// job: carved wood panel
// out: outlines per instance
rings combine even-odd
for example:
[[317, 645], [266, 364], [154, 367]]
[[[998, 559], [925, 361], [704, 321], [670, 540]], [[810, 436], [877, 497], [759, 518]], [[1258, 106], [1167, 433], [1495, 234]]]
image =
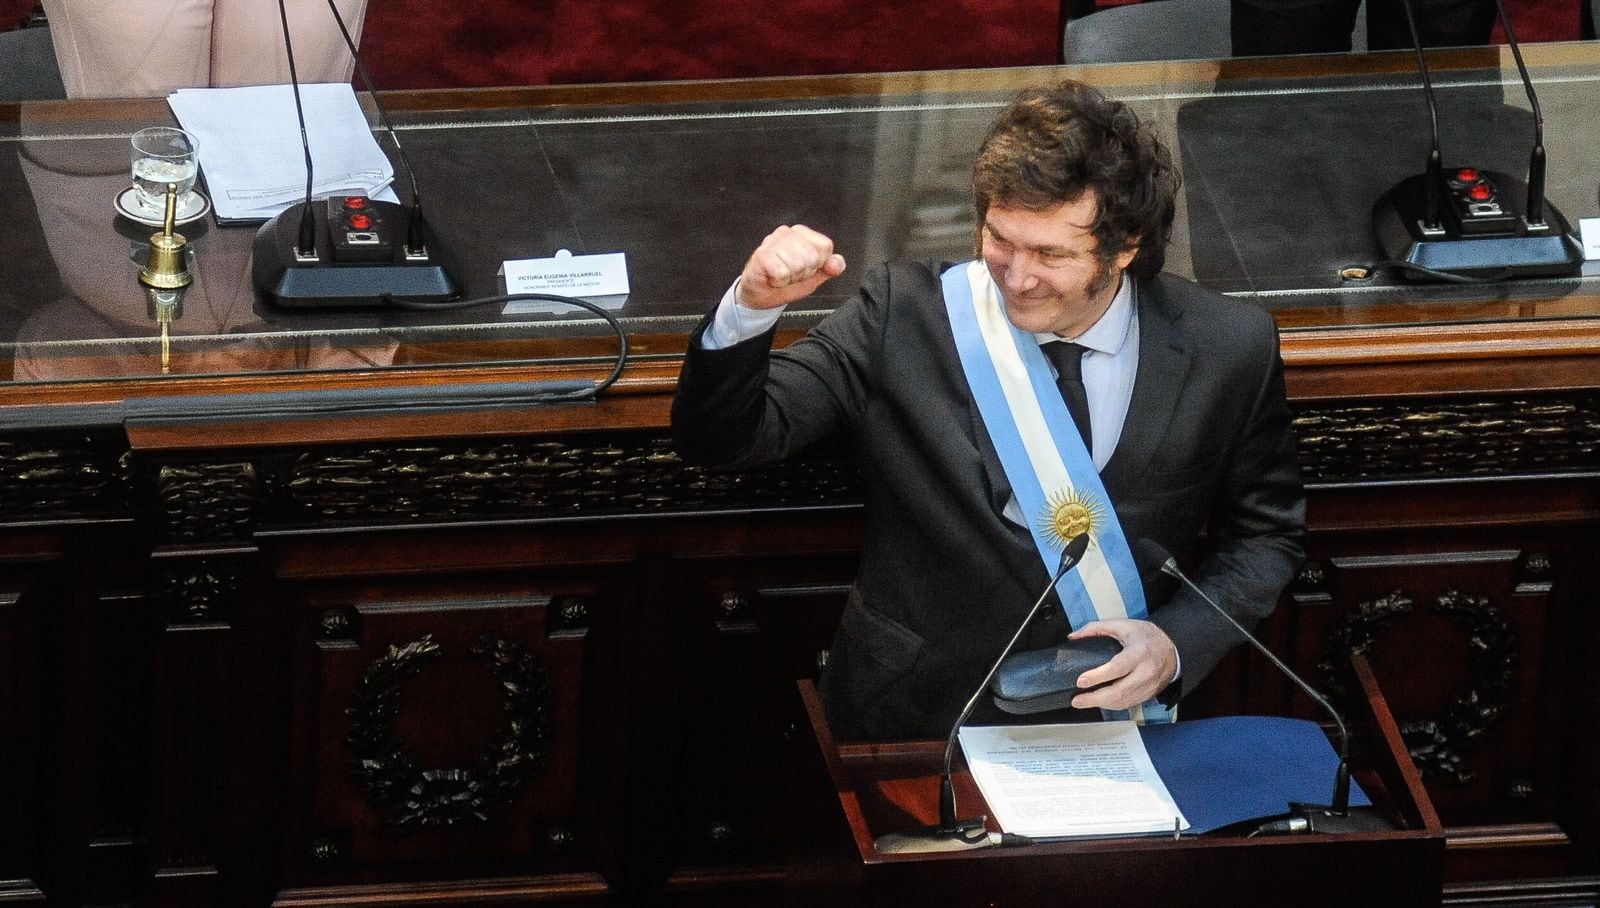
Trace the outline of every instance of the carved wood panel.
[[1567, 623], [1565, 591], [1555, 580], [1567, 573], [1561, 562], [1573, 558], [1572, 548], [1536, 534], [1517, 539], [1528, 547], [1471, 546], [1470, 537], [1433, 549], [1404, 544], [1385, 551], [1320, 552], [1313, 564], [1326, 597], [1318, 599], [1301, 586], [1296, 618], [1298, 662], [1313, 667], [1313, 682], [1341, 699], [1350, 692], [1345, 666], [1353, 652], [1368, 656], [1436, 806], [1448, 825], [1553, 820], [1559, 785], [1558, 756], [1565, 744], [1568, 725], [1557, 718], [1567, 706], [1568, 693], [1558, 681], [1570, 656], [1561, 630]]
[[614, 830], [621, 789], [620, 749], [609, 744], [623, 667], [616, 658], [617, 623], [629, 607], [630, 573], [622, 567], [599, 565], [584, 571], [541, 571], [539, 576], [452, 576], [319, 583], [296, 596], [296, 680], [288, 816], [289, 883], [371, 885], [381, 880], [527, 877], [616, 873]]
[[8, 434], [0, 438], [0, 515], [11, 521], [31, 514], [52, 517], [125, 511], [131, 498], [125, 443], [119, 430], [87, 430], [79, 432], [40, 432]]
[[667, 749], [656, 773], [656, 783], [672, 793], [667, 814], [678, 834], [662, 837], [669, 889], [681, 883], [684, 869], [741, 864], [746, 884], [760, 885], [762, 869], [780, 868], [786, 808], [783, 798], [787, 788], [774, 775], [783, 762], [796, 679], [818, 677], [820, 657], [829, 645], [843, 607], [858, 557], [855, 552], [819, 551], [781, 556], [753, 554], [748, 558], [674, 564], [673, 648], [659, 653], [664, 674], [678, 680], [669, 702], [661, 704], [668, 724], [661, 729]]
[[[57, 638], [44, 679], [56, 711], [49, 742], [50, 765], [43, 772], [47, 788], [59, 798], [54, 819], [58, 833], [49, 889], [52, 899], [68, 904], [111, 902], [150, 891], [153, 884], [148, 849], [154, 796], [157, 684], [155, 671], [158, 625], [148, 597], [140, 590], [120, 589], [125, 577], [112, 584], [98, 567], [91, 571], [92, 588], [81, 598], [75, 593], [65, 604]], [[136, 571], [132, 582], [143, 584]]]
[[[108, 528], [68, 554], [74, 596], [40, 625], [17, 618], [30, 599], [0, 605], [0, 658], [49, 658], [38, 670], [46, 728], [36, 775], [64, 797], [51, 810], [46, 883], [62, 901], [214, 901], [213, 874], [226, 902], [312, 904], [341, 899], [436, 898], [455, 903], [535, 897], [695, 898], [697, 892], [772, 893], [782, 876], [772, 773], [791, 679], [813, 672], [854, 569], [859, 497], [853, 460], [826, 448], [758, 472], [712, 472], [680, 463], [659, 428], [512, 439], [437, 440], [127, 456], [119, 433], [38, 433], [0, 438], [0, 515], [25, 522], [58, 519]], [[1576, 659], [1600, 642], [1582, 599], [1597, 581], [1593, 472], [1600, 467], [1600, 397], [1589, 391], [1518, 397], [1295, 404], [1304, 471], [1315, 490], [1313, 562], [1264, 633], [1313, 677], [1330, 654], [1363, 646], [1376, 661], [1438, 800], [1452, 824], [1532, 820], [1542, 829], [1595, 827], [1600, 784], [1573, 769], [1597, 739], [1595, 671]], [[1226, 705], [1312, 713], [1247, 654], [1226, 663], [1208, 685]], [[1406, 481], [1362, 494], [1373, 480], [1494, 476], [1539, 473], [1538, 483]], [[301, 551], [299, 563], [279, 577], [255, 546]], [[0, 676], [0, 719], [21, 714]], [[28, 759], [0, 740], [0, 768]]]
[[217, 901], [228, 819], [226, 785], [232, 771], [227, 756], [234, 721], [252, 722], [258, 712], [230, 710], [229, 698], [239, 685], [235, 675], [242, 651], [258, 643], [240, 635], [235, 626], [245, 579], [257, 552], [251, 547], [202, 552], [158, 552], [150, 564], [150, 605], [160, 628], [154, 648], [153, 756], [149, 846], [158, 898], [167, 902], [204, 903]]
[[[843, 445], [822, 445], [790, 460], [756, 469], [723, 472], [683, 463], [673, 450], [665, 430], [630, 430], [515, 439], [440, 440], [320, 446], [303, 450], [248, 453], [214, 459], [176, 458], [151, 460], [138, 475], [148, 511], [167, 541], [183, 544], [242, 541], [260, 527], [347, 526], [495, 518], [658, 514], [860, 503], [859, 469]], [[1508, 475], [1560, 475], [1600, 469], [1600, 392], [1572, 391], [1557, 394], [1344, 403], [1292, 403], [1302, 474], [1311, 483]], [[0, 505], [15, 496], [35, 507], [83, 509], [120, 489], [120, 462], [90, 442], [0, 441]], [[51, 488], [71, 488], [81, 501], [57, 501]]]
[[41, 728], [39, 722], [41, 690], [34, 681], [39, 665], [42, 605], [37, 575], [42, 565], [4, 565], [0, 567], [0, 730], [0, 803], [9, 806], [0, 813], [0, 902], [44, 905], [43, 893], [37, 888], [43, 868], [38, 836], [49, 794], [39, 782], [39, 767], [36, 755]]
[[1308, 481], [1340, 481], [1429, 476], [1478, 476], [1550, 473], [1600, 468], [1600, 393], [1577, 391], [1563, 394], [1367, 402], [1356, 404], [1294, 404], [1294, 428], [1302, 471]]

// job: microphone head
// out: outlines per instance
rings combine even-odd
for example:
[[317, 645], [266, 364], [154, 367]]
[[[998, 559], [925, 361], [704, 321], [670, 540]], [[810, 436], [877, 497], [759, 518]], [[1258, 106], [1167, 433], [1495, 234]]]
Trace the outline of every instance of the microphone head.
[[1086, 552], [1090, 541], [1089, 533], [1080, 533], [1067, 543], [1062, 553], [1058, 568], [1058, 574], [1068, 570], [1079, 562]]
[[1133, 552], [1141, 574], [1147, 573], [1152, 570], [1158, 570], [1176, 577], [1177, 566], [1175, 560], [1165, 548], [1150, 538], [1141, 538], [1134, 543]]

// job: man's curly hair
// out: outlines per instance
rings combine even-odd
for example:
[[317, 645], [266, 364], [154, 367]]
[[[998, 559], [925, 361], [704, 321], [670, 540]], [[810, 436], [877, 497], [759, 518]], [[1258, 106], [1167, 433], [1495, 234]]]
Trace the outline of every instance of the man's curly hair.
[[1136, 277], [1152, 277], [1162, 269], [1174, 214], [1179, 178], [1166, 148], [1129, 107], [1080, 82], [1066, 81], [1054, 87], [1026, 89], [1000, 115], [983, 142], [973, 166], [971, 185], [980, 228], [991, 203], [1040, 211], [1080, 199], [1085, 191], [1092, 191], [1099, 207], [1091, 231], [1098, 243], [1097, 257], [1106, 265], [1131, 244], [1140, 249], [1126, 271]]

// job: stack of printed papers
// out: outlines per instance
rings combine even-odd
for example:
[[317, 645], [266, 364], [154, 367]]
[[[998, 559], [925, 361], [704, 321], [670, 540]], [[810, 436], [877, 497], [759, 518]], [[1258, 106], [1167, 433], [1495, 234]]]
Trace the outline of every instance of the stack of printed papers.
[[[962, 747], [975, 780], [1003, 830], [1040, 838], [1185, 832], [1196, 835], [1242, 822], [1283, 815], [1293, 803], [1326, 804], [1331, 797], [1339, 756], [1319, 725], [1308, 720], [1265, 716], [1229, 716], [1139, 726], [1127, 721], [1005, 727], [965, 727], [960, 732]], [[1350, 807], [1370, 807], [1370, 798], [1352, 780]]]
[[[195, 137], [197, 156], [219, 218], [263, 221], [306, 197], [305, 159], [292, 89], [288, 84], [220, 89], [181, 89], [168, 96], [169, 103], [183, 128]], [[332, 195], [358, 194], [398, 202], [392, 191], [393, 169], [378, 145], [349, 83], [300, 85], [313, 167], [313, 195], [319, 199]]]
[[1133, 721], [1004, 727], [963, 727], [959, 738], [974, 778], [1003, 831], [1039, 838], [1172, 833], [1189, 826], [1155, 769]]

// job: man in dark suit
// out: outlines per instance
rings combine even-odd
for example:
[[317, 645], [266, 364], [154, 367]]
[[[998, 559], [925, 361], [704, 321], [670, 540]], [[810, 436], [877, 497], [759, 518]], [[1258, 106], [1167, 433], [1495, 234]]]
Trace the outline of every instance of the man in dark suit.
[[[770, 353], [774, 314], [846, 269], [826, 236], [799, 225], [769, 234], [690, 344], [673, 413], [674, 436], [684, 457], [706, 463], [741, 466], [782, 458], [829, 434], [848, 433], [863, 459], [867, 538], [861, 566], [822, 677], [822, 694], [836, 733], [850, 740], [942, 736], [1050, 576], [981, 414], [962, 366], [938, 265], [902, 263], [870, 269], [859, 292], [798, 343]], [[978, 281], [992, 278], [1010, 324], [1044, 345], [1070, 339], [1080, 344], [1088, 413], [1074, 413], [1126, 540], [1152, 539], [1173, 553], [1207, 591], [1248, 627], [1269, 613], [1300, 560], [1304, 502], [1295, 459], [1274, 322], [1267, 313], [1160, 273], [1178, 182], [1167, 152], [1128, 108], [1079, 83], [1024, 93], [1001, 115], [978, 153], [973, 178], [982, 265], [968, 268]], [[1143, 565], [1148, 618], [1093, 620], [1071, 636], [1110, 636], [1124, 647], [1115, 659], [1083, 675], [1073, 707], [1119, 710], [1194, 687], [1238, 639], [1199, 599]], [[1058, 610], [1035, 623], [1024, 649], [1054, 645], [1070, 633]]]

